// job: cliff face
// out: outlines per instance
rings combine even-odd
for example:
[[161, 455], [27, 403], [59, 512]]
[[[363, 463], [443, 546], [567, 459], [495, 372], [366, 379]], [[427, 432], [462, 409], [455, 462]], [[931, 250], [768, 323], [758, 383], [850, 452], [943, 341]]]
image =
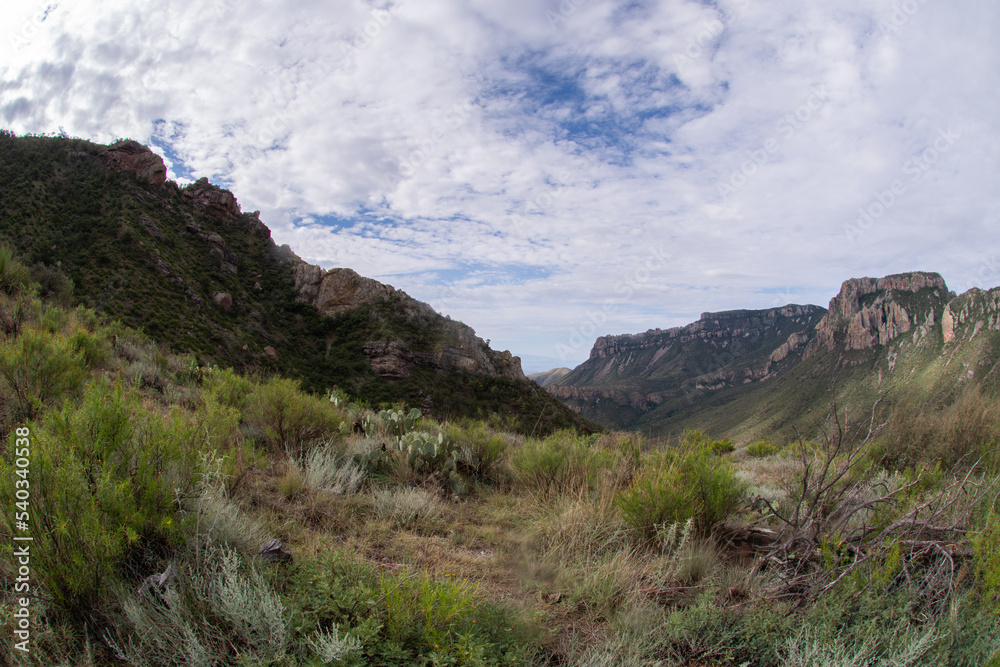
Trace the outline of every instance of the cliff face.
[[[867, 278], [851, 279], [844, 282], [838, 295], [831, 300], [828, 313], [818, 325], [815, 339], [806, 350], [807, 358], [822, 349], [864, 350], [887, 344], [919, 326], [924, 334], [935, 325], [941, 310], [951, 296], [942, 277], [935, 273], [914, 272], [889, 276], [879, 279]], [[912, 298], [923, 291], [925, 298]]]
[[916, 397], [937, 409], [968, 389], [1000, 393], [1000, 289], [973, 289], [956, 298], [939, 274], [915, 272], [877, 278], [847, 279], [826, 310], [812, 306], [793, 306], [770, 311], [737, 311], [703, 315], [699, 321], [685, 327], [633, 335], [605, 337], [595, 342], [590, 359], [550, 391], [578, 412], [604, 424], [653, 432], [678, 432], [684, 428], [708, 428], [718, 435], [754, 438], [817, 432], [830, 408], [830, 388], [837, 387], [839, 405], [853, 414], [865, 414], [884, 392]]
[[769, 377], [775, 366], [799, 350], [811, 339], [813, 328], [825, 311], [817, 306], [788, 305], [784, 307], [764, 310], [740, 310], [703, 314], [699, 320], [689, 325], [665, 330], [655, 329], [639, 334], [601, 337], [596, 340], [588, 361], [558, 382], [560, 386], [593, 386], [614, 385], [636, 379], [691, 381], [701, 379], [706, 382], [755, 380]]
[[[817, 306], [788, 305], [781, 308], [704, 313], [695, 323], [671, 329], [655, 329], [639, 334], [601, 337], [595, 342], [589, 360], [546, 389], [585, 416], [618, 427], [625, 427], [641, 414], [679, 400], [688, 402], [696, 395], [743, 387], [772, 379], [794, 364], [801, 356], [825, 310]], [[610, 406], [616, 406], [622, 419], [617, 420]]]

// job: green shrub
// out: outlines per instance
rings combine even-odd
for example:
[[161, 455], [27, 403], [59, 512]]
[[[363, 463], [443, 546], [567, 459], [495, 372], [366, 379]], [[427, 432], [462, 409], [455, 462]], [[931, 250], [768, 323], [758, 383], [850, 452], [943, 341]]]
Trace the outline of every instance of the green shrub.
[[512, 455], [511, 464], [516, 480], [527, 490], [543, 497], [568, 493], [588, 493], [599, 477], [602, 469], [609, 468], [618, 458], [616, 453], [597, 449], [592, 446], [597, 439], [580, 437], [573, 431], [560, 431], [542, 440], [529, 439]]
[[73, 349], [81, 354], [86, 365], [92, 369], [101, 368], [110, 360], [111, 354], [110, 347], [103, 338], [90, 332], [83, 328], [80, 328], [70, 336], [70, 344]]
[[298, 381], [276, 377], [255, 388], [247, 399], [246, 420], [261, 430], [271, 451], [283, 451], [290, 456], [298, 458], [302, 455], [307, 445], [331, 433], [338, 433], [341, 420], [335, 408], [328, 402], [302, 392]]
[[324, 628], [335, 632], [340, 644], [349, 642], [352, 647], [345, 664], [396, 665], [536, 665], [538, 641], [520, 615], [507, 605], [489, 602], [481, 597], [474, 583], [451, 576], [435, 578], [426, 573], [401, 573], [381, 575], [370, 565], [342, 552], [332, 551], [293, 566], [288, 584], [288, 603], [291, 610], [291, 626], [304, 641], [299, 643], [299, 650], [310, 647], [310, 654], [319, 654], [313, 646]]
[[1000, 609], [1000, 516], [991, 512], [984, 530], [977, 534], [973, 542], [975, 557], [977, 581], [981, 590], [985, 608]]
[[678, 452], [656, 453], [647, 458], [642, 470], [631, 486], [617, 495], [616, 501], [627, 523], [648, 537], [655, 534], [659, 526], [672, 523], [681, 524], [693, 519], [699, 531], [704, 534], [733, 513], [740, 503], [746, 484], [737, 477], [728, 461], [714, 453], [713, 443], [693, 431], [685, 440]]
[[75, 348], [71, 340], [63, 336], [36, 329], [28, 329], [15, 339], [0, 342], [0, 375], [10, 391], [13, 407], [11, 418], [16, 422], [34, 418], [45, 407], [64, 397], [77, 394], [86, 375], [86, 361], [84, 355]]
[[[103, 381], [89, 387], [79, 408], [70, 404], [47, 414], [41, 424], [31, 424], [31, 500], [35, 542], [32, 546], [32, 567], [48, 596], [63, 609], [83, 613], [95, 606], [103, 586], [113, 579], [119, 564], [130, 549], [143, 549], [149, 545], [177, 543], [181, 536], [174, 493], [184, 496], [191, 487], [197, 460], [197, 433], [186, 418], [176, 412], [165, 418], [143, 408], [140, 399]], [[0, 470], [0, 491], [7, 497], [13, 497], [15, 440]]]
[[781, 449], [776, 445], [763, 441], [758, 441], [747, 446], [746, 451], [747, 455], [757, 458], [763, 458], [778, 453]]
[[205, 395], [211, 397], [220, 404], [241, 411], [245, 408], [249, 396], [254, 388], [252, 381], [230, 368], [215, 370], [204, 374], [202, 385]]
[[474, 477], [481, 482], [498, 481], [502, 472], [503, 464], [507, 457], [510, 444], [507, 438], [480, 422], [467, 429], [462, 435], [460, 443], [465, 458], [471, 467]]
[[16, 295], [29, 285], [30, 275], [27, 268], [14, 258], [14, 255], [10, 248], [5, 245], [0, 245], [0, 292], [10, 296]]

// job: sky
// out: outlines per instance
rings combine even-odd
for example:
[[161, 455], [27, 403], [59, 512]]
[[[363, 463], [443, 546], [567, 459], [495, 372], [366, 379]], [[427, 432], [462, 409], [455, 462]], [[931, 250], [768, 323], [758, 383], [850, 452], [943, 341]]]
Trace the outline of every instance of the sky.
[[260, 210], [276, 241], [324, 268], [347, 267], [403, 290], [473, 329], [492, 346], [521, 356], [525, 372], [580, 364], [597, 336], [685, 325], [707, 311], [812, 303], [825, 306], [847, 278], [920, 270], [940, 272], [954, 291], [1000, 285], [1000, 4], [992, 0], [662, 0], [658, 2], [586, 0], [337, 0], [210, 0], [196, 5], [169, 0], [5, 1], [0, 9], [0, 127], [19, 133], [65, 134], [101, 142], [133, 137], [164, 156], [170, 177], [183, 184], [204, 176], [234, 192], [244, 211]]

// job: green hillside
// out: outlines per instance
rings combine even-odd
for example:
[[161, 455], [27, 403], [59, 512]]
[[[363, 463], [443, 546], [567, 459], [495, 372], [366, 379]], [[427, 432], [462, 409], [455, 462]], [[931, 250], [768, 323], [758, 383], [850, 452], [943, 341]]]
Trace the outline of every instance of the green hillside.
[[301, 380], [305, 388], [320, 392], [334, 386], [373, 405], [405, 401], [441, 417], [498, 415], [525, 431], [549, 432], [559, 428], [596, 429], [532, 383], [504, 377], [441, 370], [418, 360], [404, 377], [388, 379], [375, 371], [363, 352], [366, 342], [396, 341], [417, 353], [432, 353], [468, 328], [430, 311], [408, 318], [398, 306], [403, 293], [331, 316], [324, 315], [297, 295], [291, 269], [299, 260], [286, 248], [277, 247], [256, 213], [242, 213], [229, 193], [205, 182], [182, 189], [170, 181], [162, 185], [126, 169], [111, 169], [101, 155], [108, 147], [80, 140], [44, 137], [19, 137], [0, 131], [0, 236], [32, 269], [46, 293], [64, 303], [85, 305], [144, 332], [172, 351], [194, 353], [200, 362], [255, 373], [278, 373]]

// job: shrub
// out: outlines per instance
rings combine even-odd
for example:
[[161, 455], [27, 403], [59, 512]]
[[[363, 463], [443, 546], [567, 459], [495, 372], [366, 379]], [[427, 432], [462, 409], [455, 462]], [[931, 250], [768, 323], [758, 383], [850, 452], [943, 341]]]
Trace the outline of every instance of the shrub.
[[374, 493], [374, 507], [376, 515], [380, 518], [390, 520], [396, 527], [408, 527], [413, 525], [419, 520], [433, 521], [441, 516], [443, 512], [443, 503], [435, 493], [419, 488], [377, 489]]
[[45, 407], [64, 397], [78, 392], [86, 375], [86, 362], [83, 354], [76, 350], [70, 340], [63, 336], [36, 329], [28, 329], [15, 339], [0, 343], [0, 375], [10, 390], [14, 409], [11, 416], [15, 422], [34, 418]]
[[80, 328], [70, 336], [70, 344], [73, 349], [81, 354], [86, 365], [93, 369], [102, 367], [107, 363], [111, 356], [110, 348], [103, 338], [90, 332], [83, 328]]
[[776, 454], [780, 451], [780, 447], [765, 441], [758, 441], [747, 446], [746, 451], [747, 455], [757, 458], [762, 458]]
[[350, 457], [335, 451], [330, 446], [319, 446], [312, 449], [305, 458], [304, 463], [306, 484], [313, 490], [325, 490], [340, 495], [356, 493], [365, 479], [365, 471], [363, 467]]
[[985, 527], [975, 538], [973, 542], [975, 554], [976, 572], [977, 578], [982, 594], [984, 606], [995, 610], [1000, 608], [1000, 516], [991, 512]]
[[249, 396], [254, 388], [250, 380], [232, 369], [228, 368], [205, 373], [202, 381], [202, 385], [205, 395], [212, 398], [221, 405], [241, 411], [245, 408]]
[[588, 493], [603, 468], [609, 467], [617, 457], [614, 453], [592, 447], [596, 439], [578, 437], [573, 431], [560, 431], [542, 440], [529, 439], [511, 457], [511, 465], [517, 481], [531, 492], [546, 497], [573, 492]]
[[136, 667], [149, 665], [164, 666], [185, 664], [205, 667], [228, 663], [232, 649], [243, 655], [244, 664], [268, 664], [285, 654], [289, 633], [285, 619], [285, 606], [261, 573], [251, 566], [245, 565], [234, 551], [209, 548], [179, 568], [177, 582], [167, 590], [161, 601], [137, 595], [130, 589], [119, 594], [121, 617], [106, 634], [108, 643], [121, 659]]
[[680, 451], [655, 454], [648, 458], [642, 471], [629, 489], [618, 494], [617, 502], [627, 523], [648, 537], [655, 533], [658, 526], [671, 523], [683, 523], [693, 519], [700, 533], [706, 533], [730, 515], [738, 507], [746, 485], [734, 472], [728, 461], [714, 453], [713, 443], [695, 432], [687, 435]]
[[13, 253], [10, 248], [5, 245], [0, 245], [0, 292], [12, 296], [16, 295], [28, 285], [30, 280], [30, 275], [28, 269], [18, 261], [14, 257]]
[[469, 464], [476, 479], [483, 482], [490, 481], [498, 481], [501, 473], [502, 466], [507, 456], [510, 444], [507, 438], [479, 422], [464, 432], [461, 442], [463, 457]]
[[[79, 408], [69, 404], [47, 415], [41, 425], [33, 425], [31, 499], [36, 530], [32, 551], [32, 566], [47, 595], [63, 609], [84, 614], [97, 602], [102, 586], [112, 579], [128, 550], [178, 542], [180, 532], [174, 493], [184, 496], [191, 487], [197, 461], [196, 432], [184, 417], [175, 412], [166, 418], [142, 409], [139, 399], [104, 381], [89, 387]], [[0, 468], [0, 491], [13, 498], [12, 456], [7, 456]]]
[[272, 451], [284, 451], [290, 456], [299, 457], [308, 444], [328, 434], [339, 432], [340, 419], [332, 406], [328, 402], [304, 393], [296, 380], [275, 377], [255, 388], [247, 399], [246, 418], [249, 422], [260, 429]]
[[425, 573], [379, 574], [371, 565], [343, 552], [329, 551], [314, 559], [296, 563], [289, 575], [288, 598], [292, 613], [291, 625], [304, 640], [298, 645], [316, 655], [319, 636], [336, 636], [334, 651], [343, 644], [357, 647], [343, 660], [347, 664], [398, 665], [536, 665], [537, 643], [520, 616], [507, 605], [482, 600], [475, 584], [453, 576], [435, 578]]

